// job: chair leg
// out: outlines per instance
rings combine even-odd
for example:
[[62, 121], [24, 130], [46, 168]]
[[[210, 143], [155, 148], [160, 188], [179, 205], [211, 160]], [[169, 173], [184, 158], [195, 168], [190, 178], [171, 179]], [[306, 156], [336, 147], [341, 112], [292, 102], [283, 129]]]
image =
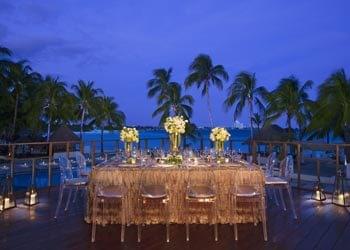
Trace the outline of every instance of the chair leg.
[[170, 242], [170, 227], [169, 223], [166, 223], [166, 242]]
[[286, 211], [286, 205], [284, 199], [283, 192], [282, 188], [279, 188], [279, 193], [282, 205], [284, 211]]
[[121, 227], [121, 242], [123, 243], [124, 242], [125, 234], [125, 224], [122, 224]]
[[79, 190], [80, 189], [76, 188], [73, 200], [73, 203], [77, 202], [76, 201]]
[[253, 219], [254, 226], [257, 226], [257, 222], [255, 210], [255, 204], [253, 203], [251, 203], [251, 211]]
[[[143, 200], [144, 199], [140, 198], [138, 200], [138, 209], [139, 215], [142, 219], [142, 220], [144, 219], [143, 206]], [[141, 220], [137, 226], [137, 241], [140, 242], [141, 242], [141, 234], [142, 226], [142, 222]]]
[[137, 225], [137, 230], [138, 240], [136, 241], [141, 242], [141, 232], [142, 228], [141, 230], [142, 225], [140, 224]]
[[237, 204], [237, 197], [235, 196], [233, 196], [233, 203], [234, 219], [234, 232], [235, 240], [238, 241], [238, 231], [236, 218]]
[[97, 209], [97, 198], [95, 198], [93, 199], [93, 203], [92, 220], [92, 231], [91, 242], [95, 242], [96, 230], [96, 225]]
[[186, 223], [186, 241], [189, 241], [189, 225], [190, 224]]
[[272, 189], [274, 199], [275, 201], [275, 203], [278, 207], [279, 205], [278, 198], [277, 197], [275, 188]]
[[291, 208], [294, 216], [294, 219], [297, 219], [298, 218], [296, 213], [294, 203], [292, 191], [290, 185], [287, 186], [287, 191], [289, 196]]
[[65, 208], [64, 210], [67, 211], [68, 209], [71, 198], [72, 192], [72, 188], [70, 188], [69, 191], [69, 193]]
[[121, 216], [122, 220], [121, 231], [121, 242], [124, 242], [125, 235], [125, 231], [126, 217], [125, 213], [126, 213], [125, 205], [125, 201], [123, 197], [121, 203]]
[[169, 202], [168, 200], [166, 204], [167, 216], [166, 221], [167, 219], [166, 228], [166, 242], [170, 242], [170, 209]]
[[238, 241], [238, 234], [237, 223], [234, 223], [234, 231], [235, 241]]
[[62, 202], [64, 190], [64, 186], [62, 183], [60, 186], [59, 197], [57, 207], [56, 209], [54, 218], [57, 219], [60, 207]]
[[214, 202], [212, 206], [212, 214], [213, 218], [212, 219], [212, 223], [214, 223], [214, 240], [217, 241], [218, 241], [218, 230], [217, 217], [217, 213], [216, 202]]
[[189, 203], [186, 199], [185, 203], [186, 217], [186, 240], [188, 243], [189, 239]]
[[263, 231], [264, 241], [267, 241], [267, 233], [266, 212], [265, 199], [263, 196], [261, 199], [261, 205], [262, 221]]

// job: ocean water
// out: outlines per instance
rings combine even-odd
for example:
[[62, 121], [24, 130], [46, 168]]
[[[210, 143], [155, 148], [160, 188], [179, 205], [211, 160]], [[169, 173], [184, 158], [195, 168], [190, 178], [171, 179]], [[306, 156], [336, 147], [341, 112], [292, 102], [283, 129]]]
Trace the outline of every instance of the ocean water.
[[[158, 148], [169, 149], [169, 138], [168, 134], [165, 130], [159, 129], [157, 130], [139, 130], [140, 140], [138, 146], [142, 149], [153, 149]], [[245, 143], [250, 136], [250, 129], [234, 129], [232, 128], [228, 130], [231, 136], [229, 141], [225, 143], [225, 148], [231, 148], [237, 151], [244, 152], [248, 152], [248, 145]], [[209, 138], [210, 133], [210, 129], [200, 128], [202, 129], [198, 129], [197, 135], [193, 137], [188, 136], [182, 137], [182, 146], [191, 148], [193, 149], [208, 148], [212, 147], [212, 143]], [[104, 136], [103, 145], [104, 151], [110, 152], [123, 147], [123, 144], [120, 140], [120, 135], [119, 131], [105, 131]], [[91, 148], [93, 140], [96, 144], [96, 151], [100, 152], [102, 147], [101, 142], [101, 133], [98, 131], [85, 132], [83, 135], [83, 139], [85, 147], [83, 151], [89, 151]]]

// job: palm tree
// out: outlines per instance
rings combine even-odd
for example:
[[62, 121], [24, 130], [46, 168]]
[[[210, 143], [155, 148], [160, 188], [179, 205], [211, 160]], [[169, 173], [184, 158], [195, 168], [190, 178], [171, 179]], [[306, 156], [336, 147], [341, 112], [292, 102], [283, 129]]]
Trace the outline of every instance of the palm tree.
[[243, 72], [238, 73], [235, 78], [233, 82], [229, 87], [227, 97], [224, 103], [226, 110], [235, 105], [234, 116], [235, 121], [239, 115], [240, 116], [244, 107], [248, 104], [249, 112], [250, 126], [251, 140], [254, 135], [253, 126], [254, 102], [262, 112], [265, 108], [261, 100], [267, 96], [267, 90], [263, 87], [257, 87], [257, 80], [254, 73], [250, 73], [245, 71], [241, 71]]
[[300, 82], [296, 77], [290, 75], [290, 77], [281, 79], [279, 84], [276, 89], [271, 92], [268, 96], [268, 104], [266, 113], [267, 115], [267, 122], [269, 123], [285, 115], [286, 115], [287, 119], [286, 124], [287, 122], [289, 138], [292, 139], [292, 127], [291, 123], [294, 118], [297, 123], [300, 129], [306, 126], [308, 114], [309, 113], [308, 108], [312, 102], [309, 98], [307, 91], [309, 89], [312, 87], [313, 82], [309, 80], [302, 84]]
[[97, 98], [100, 94], [104, 94], [102, 90], [98, 88], [94, 88], [94, 82], [92, 81], [84, 82], [83, 80], [79, 80], [77, 84], [73, 85], [72, 88], [75, 93], [76, 98], [77, 98], [80, 117], [80, 139], [82, 139], [83, 128], [86, 117], [91, 112], [93, 112], [93, 109], [96, 104]]
[[25, 88], [25, 86], [33, 82], [38, 82], [40, 79], [40, 75], [37, 73], [32, 71], [32, 69], [27, 63], [27, 61], [23, 60], [15, 63], [10, 64], [8, 69], [7, 78], [11, 91], [10, 91], [14, 99], [15, 104], [14, 105], [13, 118], [11, 134], [11, 137], [13, 137], [15, 133], [16, 129], [16, 124], [20, 99], [23, 92]]
[[175, 83], [170, 81], [171, 80], [172, 72], [172, 68], [166, 69], [164, 68], [154, 69], [153, 74], [154, 78], [150, 79], [147, 83], [148, 93], [148, 98], [152, 98], [156, 96], [157, 99], [157, 103], [160, 104], [165, 97], [166, 99], [169, 85]]
[[101, 151], [103, 154], [104, 150], [103, 144], [104, 140], [104, 132], [105, 128], [107, 128], [111, 130], [115, 129], [119, 129], [122, 128], [125, 122], [125, 114], [117, 108], [119, 108], [118, 105], [114, 100], [113, 97], [108, 97], [104, 96], [99, 98], [98, 99], [97, 104], [95, 110], [94, 108], [95, 116], [95, 122], [97, 126], [101, 129]]
[[5, 47], [0, 46], [0, 55], [5, 56], [11, 56], [12, 55], [12, 51], [9, 49]]
[[229, 77], [225, 69], [222, 65], [213, 65], [212, 61], [209, 55], [199, 54], [194, 60], [189, 67], [190, 72], [189, 76], [185, 79], [185, 87], [188, 88], [194, 85], [198, 88], [202, 88], [202, 96], [207, 96], [207, 102], [209, 118], [211, 126], [213, 126], [213, 118], [211, 109], [210, 96], [209, 90], [212, 85], [217, 87], [219, 90], [223, 90], [223, 81], [227, 81]]
[[261, 125], [263, 122], [262, 116], [258, 113], [254, 113], [252, 119], [253, 125], [254, 123], [257, 128], [259, 132], [260, 131]]
[[161, 116], [159, 124], [162, 125], [165, 121], [168, 116], [173, 115], [177, 115], [182, 116], [186, 119], [191, 119], [193, 111], [192, 107], [194, 100], [191, 95], [182, 95], [182, 89], [180, 84], [176, 83], [170, 83], [167, 89], [167, 92], [165, 96], [163, 96], [162, 101], [154, 112], [153, 111], [152, 118], [159, 115]]
[[67, 99], [68, 93], [66, 89], [66, 83], [62, 81], [57, 77], [48, 76], [46, 76], [40, 89], [40, 99], [42, 100], [42, 104], [43, 114], [47, 123], [47, 141], [51, 140], [50, 139], [51, 127], [53, 119], [58, 119], [61, 114], [62, 107]]
[[350, 143], [350, 81], [343, 68], [334, 73], [319, 86], [317, 100], [313, 109], [313, 116], [307, 130], [308, 131], [319, 137], [325, 137], [330, 131], [334, 134], [332, 135], [341, 137], [345, 143]]

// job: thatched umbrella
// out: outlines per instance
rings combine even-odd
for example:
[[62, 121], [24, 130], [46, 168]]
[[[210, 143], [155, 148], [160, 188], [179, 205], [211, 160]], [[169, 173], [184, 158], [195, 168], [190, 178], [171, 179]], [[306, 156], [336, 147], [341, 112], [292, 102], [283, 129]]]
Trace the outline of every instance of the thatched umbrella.
[[256, 133], [255, 133], [253, 138], [254, 140], [263, 141], [288, 141], [289, 138], [288, 131], [275, 124], [272, 124], [261, 129], [261, 130]]
[[77, 142], [81, 140], [80, 139], [71, 129], [66, 126], [61, 126], [52, 134], [50, 138], [50, 142], [58, 142], [69, 141], [73, 141]]
[[[61, 126], [52, 134], [49, 141], [52, 142], [75, 142], [75, 143], [70, 145], [70, 150], [75, 150], [76, 143], [78, 143], [80, 142], [80, 138], [69, 128], [66, 126]], [[54, 152], [60, 152], [65, 151], [67, 150], [66, 145], [66, 144], [55, 143], [53, 149]]]
[[[271, 141], [271, 142], [275, 141], [282, 142], [288, 141], [289, 137], [288, 130], [284, 129], [279, 126], [275, 124], [273, 124], [268, 126], [264, 127], [254, 134], [253, 140], [258, 141], [262, 141], [267, 142]], [[249, 137], [244, 143], [249, 145], [250, 147], [251, 143], [251, 138]], [[258, 152], [260, 147], [258, 144]]]

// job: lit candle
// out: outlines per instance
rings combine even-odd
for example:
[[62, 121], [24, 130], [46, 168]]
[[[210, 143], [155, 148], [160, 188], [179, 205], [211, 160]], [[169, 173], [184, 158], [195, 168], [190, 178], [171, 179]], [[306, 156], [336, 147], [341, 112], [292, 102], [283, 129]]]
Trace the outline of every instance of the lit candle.
[[4, 209], [11, 207], [10, 206], [10, 199], [9, 198], [5, 198], [4, 201]]
[[344, 205], [344, 195], [343, 194], [339, 194], [338, 197], [338, 204], [343, 205]]
[[317, 190], [316, 193], [316, 198], [317, 200], [321, 200], [321, 194], [319, 190]]
[[36, 203], [36, 198], [37, 194], [36, 193], [32, 193], [30, 196], [30, 203], [31, 205]]

